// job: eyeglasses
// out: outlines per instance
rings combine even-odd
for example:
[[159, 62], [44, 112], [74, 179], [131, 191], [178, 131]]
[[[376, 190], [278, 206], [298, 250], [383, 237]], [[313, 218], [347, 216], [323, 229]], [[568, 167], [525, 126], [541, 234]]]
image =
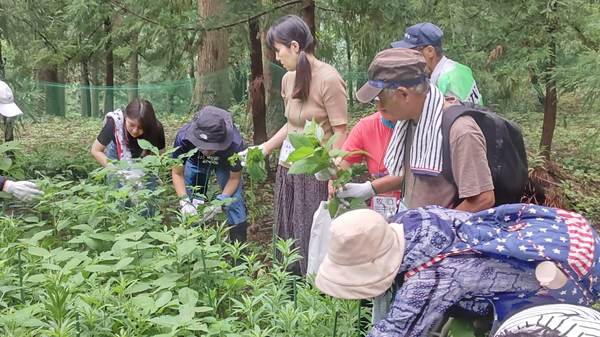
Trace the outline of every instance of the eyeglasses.
[[387, 100], [391, 97], [396, 93], [396, 90], [392, 90], [388, 89], [387, 90], [383, 90], [379, 92], [379, 93], [373, 100], [373, 101], [375, 104], [380, 103], [382, 103]]

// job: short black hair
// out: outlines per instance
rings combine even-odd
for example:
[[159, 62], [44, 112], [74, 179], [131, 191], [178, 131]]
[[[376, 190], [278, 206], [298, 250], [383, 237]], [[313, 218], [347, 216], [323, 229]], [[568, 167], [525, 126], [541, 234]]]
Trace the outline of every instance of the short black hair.
[[499, 334], [495, 335], [495, 337], [564, 337], [564, 335], [557, 330], [551, 329], [547, 327], [532, 327], [528, 328], [521, 329], [516, 332], [508, 332], [506, 331]]

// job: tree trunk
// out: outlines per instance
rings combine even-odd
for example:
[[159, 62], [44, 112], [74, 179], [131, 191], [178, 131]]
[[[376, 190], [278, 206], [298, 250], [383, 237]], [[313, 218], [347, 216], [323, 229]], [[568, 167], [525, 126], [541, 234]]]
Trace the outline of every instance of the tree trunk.
[[[14, 117], [10, 118], [2, 116], [2, 117], [4, 124], [4, 141], [6, 142], [14, 140], [14, 122], [15, 118]], [[10, 150], [8, 154], [13, 160], [14, 158], [14, 153]]]
[[547, 70], [550, 78], [546, 84], [546, 92], [544, 104], [544, 115], [541, 140], [540, 142], [540, 146], [543, 156], [548, 160], [550, 159], [551, 149], [556, 122], [557, 108], [557, 96], [556, 83], [553, 76], [555, 72], [556, 62], [556, 44], [553, 40], [550, 44], [551, 53]]
[[[198, 49], [198, 59], [197, 68], [198, 76], [196, 84], [193, 108], [196, 110], [205, 105], [214, 105], [223, 108], [228, 108], [230, 103], [231, 89], [228, 76], [229, 38], [228, 31], [225, 29], [203, 32], [201, 38], [201, 43]], [[198, 0], [198, 17], [202, 20], [223, 14], [225, 3], [219, 0]]]
[[39, 71], [39, 78], [44, 86], [45, 96], [44, 105], [46, 114], [60, 116], [65, 116], [64, 101], [64, 88], [60, 87], [58, 72], [56, 66], [44, 66]]
[[2, 53], [2, 41], [0, 38], [0, 79], [3, 80], [5, 79], [5, 60]]
[[55, 88], [57, 95], [58, 99], [58, 107], [57, 116], [64, 117], [66, 116], [66, 105], [67, 107], [66, 100], [65, 79], [65, 72], [61, 72], [57, 70], [57, 74], [58, 82], [56, 86], [55, 84]]
[[276, 63], [274, 52], [270, 49], [268, 47], [266, 43], [266, 30], [262, 30], [261, 34], [263, 57], [263, 80], [265, 91], [266, 115], [266, 119], [267, 135], [272, 135], [280, 129], [286, 122], [286, 120], [283, 109], [283, 103], [281, 95], [281, 80], [286, 71]]
[[354, 93], [353, 95], [354, 87], [354, 78], [352, 70], [353, 69], [352, 65], [352, 61], [351, 54], [352, 56], [351, 44], [351, 40], [349, 32], [350, 28], [349, 25], [349, 21], [346, 20], [346, 22], [344, 25], [344, 36], [346, 47], [347, 71], [348, 71], [347, 82], [348, 90], [349, 106], [352, 107], [354, 106]]
[[[551, 154], [551, 149], [556, 122], [557, 110], [557, 94], [555, 77], [556, 63], [556, 54], [557, 48], [555, 35], [558, 31], [558, 19], [554, 16], [548, 20], [550, 20], [548, 27], [549, 45], [548, 43], [549, 53], [549, 57], [545, 72], [546, 82], [546, 91], [544, 103], [544, 115], [540, 147], [542, 154], [546, 160], [550, 160]], [[556, 11], [556, 4], [554, 4], [553, 11]]]
[[251, 60], [251, 72], [249, 93], [253, 124], [254, 129], [253, 138], [254, 144], [260, 144], [267, 140], [266, 123], [265, 89], [263, 82], [264, 75], [263, 75], [262, 52], [259, 24], [258, 19], [254, 17], [249, 23], [249, 34], [251, 50], [250, 56]]
[[302, 8], [301, 12], [303, 20], [306, 22], [309, 27], [312, 34], [316, 42], [316, 37], [315, 33], [316, 29], [315, 18], [315, 4], [314, 0], [303, 0], [302, 3]]
[[96, 87], [101, 83], [98, 79], [98, 69], [95, 63], [92, 63], [90, 75], [91, 75], [90, 80], [91, 86], [90, 84], [91, 98], [91, 109], [90, 113], [92, 117], [96, 117], [100, 116], [99, 99], [99, 89]]
[[85, 117], [91, 117], [91, 107], [90, 86], [89, 73], [88, 60], [81, 60], [81, 90], [80, 94], [81, 98], [81, 115]]
[[105, 28], [105, 32], [107, 36], [107, 41], [105, 47], [105, 60], [106, 64], [105, 79], [105, 88], [104, 113], [109, 112], [114, 110], [114, 94], [113, 90], [114, 82], [114, 72], [113, 53], [111, 36], [112, 26], [110, 18], [107, 18], [104, 23]]
[[188, 94], [190, 95], [189, 97], [193, 98], [195, 89], [194, 87], [195, 71], [195, 64], [197, 55], [193, 48], [195, 37], [195, 32], [193, 35], [188, 37], [186, 45], [186, 49], [188, 52], [189, 57], [187, 70], [187, 74], [189, 82], [189, 90]]
[[263, 80], [265, 91], [265, 102], [268, 107], [270, 103], [272, 86], [271, 66], [275, 61], [275, 57], [273, 51], [269, 49], [266, 43], [266, 30], [260, 30], [261, 48], [263, 64]]
[[139, 83], [139, 65], [138, 36], [140, 32], [136, 31], [132, 34], [130, 42], [133, 48], [133, 51], [130, 57], [129, 62], [129, 84], [130, 88], [129, 93], [129, 103], [135, 99], [139, 96], [139, 91], [138, 87]]

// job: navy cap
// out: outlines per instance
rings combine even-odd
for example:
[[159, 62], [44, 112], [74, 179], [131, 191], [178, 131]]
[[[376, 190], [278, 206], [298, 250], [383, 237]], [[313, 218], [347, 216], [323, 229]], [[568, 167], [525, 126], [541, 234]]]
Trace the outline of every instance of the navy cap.
[[443, 31], [437, 26], [428, 22], [416, 24], [407, 28], [403, 40], [392, 42], [391, 45], [394, 48], [411, 48], [422, 47], [430, 45], [435, 46], [442, 46]]
[[197, 112], [192, 121], [186, 125], [184, 133], [184, 139], [188, 141], [201, 150], [212, 150], [219, 151], [227, 149], [232, 143], [234, 135], [232, 118], [229, 112], [213, 106], [206, 106]]

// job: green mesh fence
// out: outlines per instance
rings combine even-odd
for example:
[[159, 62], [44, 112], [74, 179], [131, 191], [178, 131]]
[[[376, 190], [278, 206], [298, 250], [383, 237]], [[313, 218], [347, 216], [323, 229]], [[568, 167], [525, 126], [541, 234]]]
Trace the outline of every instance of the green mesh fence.
[[[132, 98], [138, 96], [149, 100], [153, 105], [157, 115], [189, 113], [195, 105], [203, 105], [210, 102], [225, 108], [247, 102], [249, 74], [248, 66], [231, 66], [223, 70], [202, 76], [197, 79], [189, 78], [149, 83], [142, 83], [142, 79], [138, 85], [118, 83], [115, 79], [115, 84], [109, 87], [102, 85], [85, 85], [72, 81], [68, 83], [54, 83], [15, 77], [7, 76], [6, 80], [12, 87], [18, 104], [26, 114], [36, 116], [46, 115], [67, 116], [103, 116], [106, 112], [119, 108], [124, 108]], [[275, 64], [270, 64], [269, 69], [272, 85], [272, 96], [275, 101], [280, 100], [280, 82], [286, 70]], [[202, 95], [196, 94], [198, 84], [201, 88]]]
[[[106, 112], [119, 108], [124, 109], [134, 96], [142, 97], [152, 102], [158, 116], [170, 114], [186, 114], [192, 112], [194, 108], [211, 103], [233, 111], [247, 111], [249, 76], [249, 66], [245, 65], [231, 66], [221, 71], [202, 76], [197, 79], [189, 78], [149, 83], [140, 83], [136, 85], [117, 83], [109, 87], [102, 85], [83, 85], [72, 80], [68, 83], [52, 83], [8, 76], [6, 79], [13, 88], [17, 102], [28, 116], [35, 118], [39, 116], [48, 115], [72, 117], [76, 116], [103, 117]], [[285, 121], [283, 114], [283, 104], [280, 93], [281, 80], [286, 70], [277, 64], [271, 62], [265, 72], [270, 75], [271, 89], [267, 103], [267, 127], [269, 133], [279, 128]], [[341, 71], [342, 75], [348, 84], [349, 97], [353, 97], [356, 89], [366, 81], [366, 71]], [[202, 96], [196, 93], [203, 92]]]

